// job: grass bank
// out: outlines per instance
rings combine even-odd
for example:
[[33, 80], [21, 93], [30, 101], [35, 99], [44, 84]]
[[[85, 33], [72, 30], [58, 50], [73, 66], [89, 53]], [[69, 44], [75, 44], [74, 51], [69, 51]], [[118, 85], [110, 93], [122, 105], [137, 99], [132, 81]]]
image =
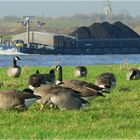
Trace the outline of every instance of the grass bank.
[[[20, 112], [13, 110], [8, 111], [0, 110], [0, 139], [8, 139], [6, 138], [15, 139], [77, 139], [140, 139], [140, 91], [139, 80], [135, 81], [126, 81], [126, 75], [128, 68], [133, 67], [140, 67], [140, 65], [129, 65], [123, 64], [121, 65], [105, 65], [87, 66], [88, 70], [88, 76], [85, 78], [79, 78], [79, 80], [84, 80], [94, 83], [96, 76], [104, 72], [112, 72], [116, 75], [117, 79], [117, 85], [110, 94], [106, 94], [106, 98], [100, 97], [90, 100], [90, 105], [83, 109], [79, 110], [61, 111], [57, 109], [50, 109], [46, 108], [46, 110], [42, 111], [39, 110], [39, 105], [36, 103], [31, 106], [27, 111]], [[42, 73], [50, 70], [50, 67], [29, 67], [31, 68], [26, 67], [22, 68], [23, 70], [21, 77], [16, 79], [8, 78], [6, 75], [6, 67], [0, 67], [1, 76], [0, 77], [0, 81], [4, 81], [4, 85], [0, 89], [22, 89], [27, 87], [27, 80], [30, 74], [34, 73], [36, 69], [39, 69]], [[75, 79], [73, 75], [74, 66], [65, 66], [63, 69], [64, 79]]]

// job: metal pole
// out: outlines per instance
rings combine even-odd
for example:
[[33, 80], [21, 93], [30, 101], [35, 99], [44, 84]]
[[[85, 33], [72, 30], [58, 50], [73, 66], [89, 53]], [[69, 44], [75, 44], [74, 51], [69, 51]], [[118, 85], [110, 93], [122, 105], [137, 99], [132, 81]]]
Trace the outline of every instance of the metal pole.
[[26, 18], [27, 26], [27, 45], [29, 48], [30, 38], [30, 23], [29, 18]]
[[2, 45], [2, 36], [0, 36], [0, 45]]

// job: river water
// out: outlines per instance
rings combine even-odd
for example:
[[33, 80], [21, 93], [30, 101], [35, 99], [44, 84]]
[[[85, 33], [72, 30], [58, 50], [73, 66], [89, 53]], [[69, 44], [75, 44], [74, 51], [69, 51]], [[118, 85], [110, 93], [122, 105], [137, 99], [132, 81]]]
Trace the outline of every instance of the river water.
[[113, 55], [40, 55], [34, 54], [30, 55], [20, 54], [10, 54], [6, 55], [4, 54], [0, 54], [0, 66], [8, 66], [12, 64], [12, 60], [15, 55], [17, 55], [23, 60], [17, 63], [22, 66], [28, 65], [29, 66], [50, 66], [58, 64], [65, 65], [75, 66], [78, 65], [90, 65], [107, 64], [121, 64], [125, 63], [132, 64], [139, 64], [140, 62], [140, 54], [130, 55], [121, 55], [117, 54]]

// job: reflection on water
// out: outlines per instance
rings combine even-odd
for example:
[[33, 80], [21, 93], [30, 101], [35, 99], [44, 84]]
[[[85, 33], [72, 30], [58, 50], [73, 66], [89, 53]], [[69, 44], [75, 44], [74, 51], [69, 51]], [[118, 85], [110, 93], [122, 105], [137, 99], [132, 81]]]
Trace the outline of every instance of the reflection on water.
[[[139, 64], [140, 62], [140, 54], [134, 55], [33, 55], [35, 54], [29, 55], [24, 55], [18, 54], [22, 59], [22, 61], [18, 62], [22, 66], [26, 65], [33, 66], [51, 66], [55, 64], [68, 65], [89, 65], [106, 64], [119, 64], [123, 63], [134, 64]], [[11, 65], [14, 55], [0, 55], [0, 66], [7, 66]]]

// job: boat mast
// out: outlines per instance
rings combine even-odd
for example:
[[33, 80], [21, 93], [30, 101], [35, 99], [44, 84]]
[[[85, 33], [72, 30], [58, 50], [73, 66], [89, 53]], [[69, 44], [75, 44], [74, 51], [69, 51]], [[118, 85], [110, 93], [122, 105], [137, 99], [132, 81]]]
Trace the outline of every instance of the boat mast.
[[27, 45], [29, 48], [30, 38], [30, 21], [29, 17], [26, 17], [25, 22], [26, 20], [27, 28], [26, 27], [27, 34]]
[[110, 0], [105, 0], [104, 11], [103, 11], [105, 16], [110, 16], [112, 13], [112, 9]]
[[26, 32], [27, 34], [26, 41], [28, 48], [30, 45], [30, 24], [31, 22], [35, 22], [38, 20], [32, 20], [29, 18], [34, 18], [34, 16], [23, 16], [24, 20], [19, 21], [21, 22], [23, 27], [26, 27]]

